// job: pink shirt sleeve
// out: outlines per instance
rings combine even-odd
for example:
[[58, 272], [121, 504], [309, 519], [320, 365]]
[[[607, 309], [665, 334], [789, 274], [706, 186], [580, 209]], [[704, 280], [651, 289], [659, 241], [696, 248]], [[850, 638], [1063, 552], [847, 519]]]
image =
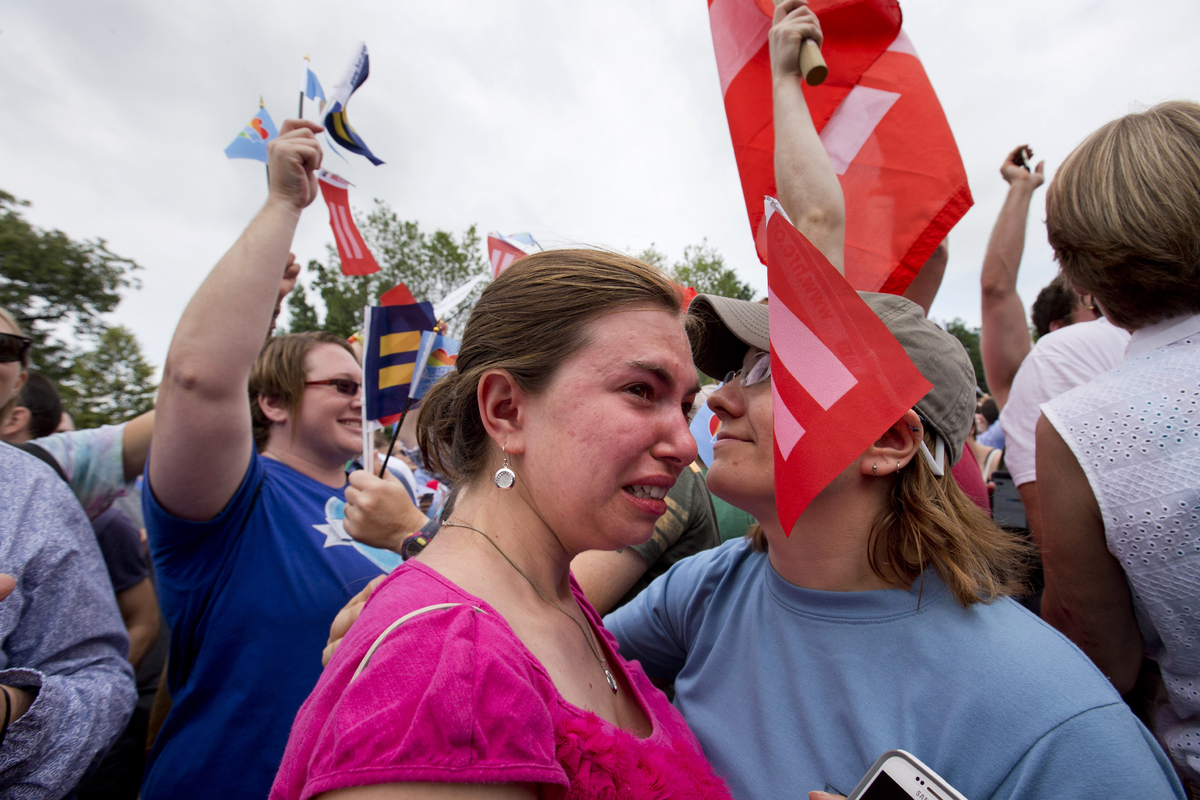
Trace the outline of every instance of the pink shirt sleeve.
[[[360, 676], [350, 679], [369, 647], [387, 626], [414, 608], [411, 603], [396, 603], [388, 594], [409, 595], [393, 579], [380, 588], [396, 590], [370, 602], [298, 715], [271, 797], [304, 799], [344, 787], [398, 782], [503, 783], [546, 783], [567, 786], [568, 778], [556, 759], [556, 741], [550, 699], [556, 696], [552, 686], [515, 645], [504, 621], [490, 609], [480, 612], [467, 603], [414, 616], [385, 637]], [[443, 598], [431, 598], [420, 604], [443, 602]]]

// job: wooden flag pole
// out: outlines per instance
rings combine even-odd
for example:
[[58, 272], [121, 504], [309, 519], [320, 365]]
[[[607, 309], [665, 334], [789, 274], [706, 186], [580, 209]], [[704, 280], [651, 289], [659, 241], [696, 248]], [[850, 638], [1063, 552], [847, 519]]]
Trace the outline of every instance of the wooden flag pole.
[[816, 86], [822, 83], [828, 76], [828, 69], [823, 57], [819, 46], [811, 39], [805, 39], [802, 44], [799, 59], [801, 72], [805, 81], [811, 86]]
[[[805, 39], [802, 43], [799, 58], [799, 66], [803, 79], [811, 86], [816, 86], [822, 83], [828, 76], [828, 69], [821, 53], [820, 47], [812, 39]], [[759, 1], [760, 8], [770, 17], [769, 5], [765, 6]], [[778, 6], [784, 0], [774, 0], [774, 5]]]

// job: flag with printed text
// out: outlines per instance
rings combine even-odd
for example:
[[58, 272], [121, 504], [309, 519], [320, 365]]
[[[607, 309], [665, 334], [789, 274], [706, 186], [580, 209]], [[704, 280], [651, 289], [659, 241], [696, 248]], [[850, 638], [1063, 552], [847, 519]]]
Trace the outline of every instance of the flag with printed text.
[[781, 524], [788, 535], [802, 512], [818, 494], [932, 388], [887, 327], [824, 256], [792, 226], [772, 199], [766, 206], [772, 403], [774, 418], [775, 498]]
[[[944, 237], [973, 204], [964, 167], [949, 124], [911, 41], [901, 28], [902, 16], [897, 0], [812, 0], [810, 6], [819, 18], [825, 39], [821, 49], [830, 71], [821, 86], [802, 86], [811, 117], [841, 183], [846, 208], [845, 275], [855, 289], [901, 294]], [[752, 0], [709, 0], [708, 6], [719, 77], [750, 224], [760, 259], [766, 263], [766, 230], [761, 198], [777, 195], [774, 172], [775, 133], [773, 120], [772, 85], [767, 36], [772, 20], [768, 13], [771, 3]]]
[[348, 199], [348, 191], [349, 183], [337, 175], [321, 170], [318, 174], [320, 188], [330, 214], [330, 222], [334, 237], [343, 275], [368, 275], [379, 271], [379, 267], [355, 224]]
[[348, 122], [346, 107], [351, 96], [369, 77], [369, 56], [365, 43], [359, 42], [356, 47], [355, 54], [341, 80], [333, 89], [324, 121], [324, 127], [331, 138], [341, 147], [365, 157], [376, 166], [385, 163], [374, 155], [358, 133]]

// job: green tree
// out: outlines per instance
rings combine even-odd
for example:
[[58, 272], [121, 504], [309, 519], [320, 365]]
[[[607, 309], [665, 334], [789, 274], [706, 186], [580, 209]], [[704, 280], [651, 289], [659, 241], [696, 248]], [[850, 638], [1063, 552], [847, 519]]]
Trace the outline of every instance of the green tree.
[[985, 393], [989, 392], [982, 364], [980, 345], [980, 328], [969, 328], [962, 319], [957, 318], [947, 324], [947, 331], [957, 338], [966, 350], [974, 368], [978, 387], [982, 389]]
[[[304, 288], [298, 285], [288, 300], [290, 332], [321, 329], [347, 337], [361, 327], [363, 309], [369, 296], [375, 299], [399, 282], [405, 283], [416, 299], [436, 303], [452, 290], [476, 275], [490, 273], [489, 266], [482, 255], [481, 240], [474, 225], [457, 237], [446, 231], [422, 232], [417, 222], [400, 220], [385, 202], [376, 199], [373, 210], [364, 217], [356, 215], [358, 226], [381, 269], [372, 276], [342, 276], [336, 249], [329, 247], [326, 263], [312, 260], [308, 264], [311, 290], [321, 299], [325, 313], [322, 320]], [[487, 282], [481, 282], [467, 299], [445, 320], [449, 335], [458, 339], [471, 308]]]
[[33, 364], [51, 380], [60, 381], [69, 375], [74, 348], [54, 335], [66, 328], [83, 340], [95, 340], [104, 330], [103, 314], [112, 311], [121, 299], [120, 289], [139, 285], [130, 274], [139, 268], [137, 264], [108, 250], [104, 240], [78, 241], [57, 230], [42, 230], [32, 225], [21, 216], [19, 209], [29, 204], [0, 189], [0, 305], [14, 316], [34, 341]]
[[135, 335], [127, 328], [119, 325], [104, 329], [99, 336], [96, 348], [75, 358], [67, 377], [60, 385], [64, 398], [64, 405], [74, 418], [77, 427], [83, 429], [126, 421], [153, 408], [157, 386], [150, 382], [155, 369], [145, 360]]
[[689, 245], [685, 247], [682, 259], [668, 266], [666, 256], [652, 245], [637, 255], [639, 259], [658, 267], [668, 274], [675, 282], [683, 286], [694, 288], [698, 293], [713, 294], [749, 301], [754, 299], [754, 289], [748, 284], [740, 281], [732, 268], [727, 267], [723, 256], [704, 239], [700, 244]]

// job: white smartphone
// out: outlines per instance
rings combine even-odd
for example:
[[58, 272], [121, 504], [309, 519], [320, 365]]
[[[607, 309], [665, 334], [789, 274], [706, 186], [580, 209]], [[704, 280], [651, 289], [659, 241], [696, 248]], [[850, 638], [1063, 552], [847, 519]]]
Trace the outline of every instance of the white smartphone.
[[964, 796], [913, 755], [903, 750], [890, 750], [879, 758], [851, 793], [847, 800], [947, 800], [967, 800]]

